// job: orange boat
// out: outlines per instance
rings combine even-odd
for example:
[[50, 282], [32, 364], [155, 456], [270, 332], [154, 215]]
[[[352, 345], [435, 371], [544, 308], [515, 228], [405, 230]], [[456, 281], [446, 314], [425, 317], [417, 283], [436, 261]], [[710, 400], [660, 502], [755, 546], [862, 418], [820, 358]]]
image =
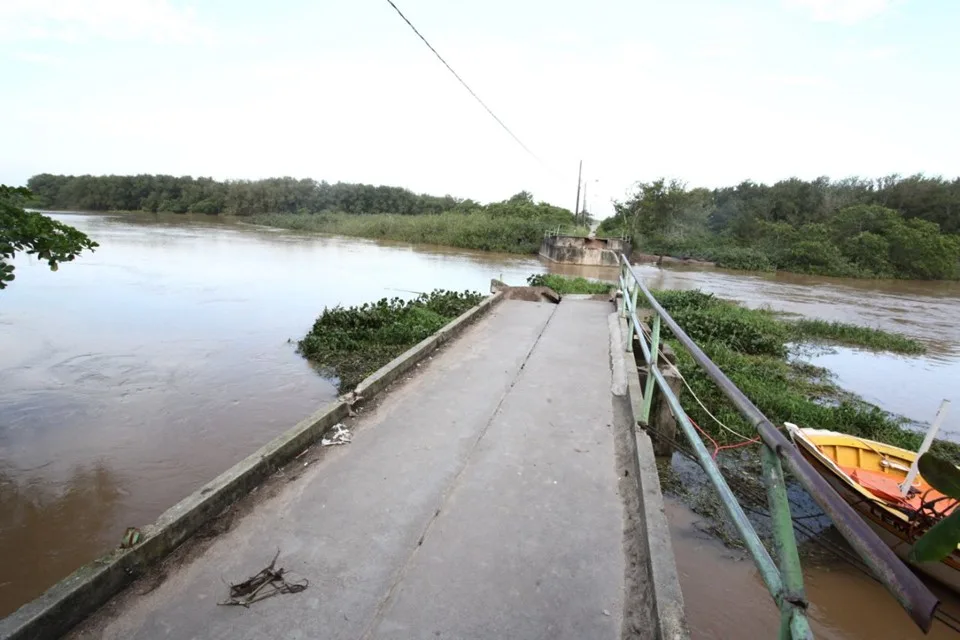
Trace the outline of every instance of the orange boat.
[[[917, 473], [905, 496], [901, 488], [919, 454], [914, 452], [878, 442], [827, 430], [801, 428], [787, 423], [788, 431], [802, 454], [813, 466], [891, 548], [906, 562], [915, 541], [941, 519], [957, 507], [957, 501], [935, 490]], [[960, 548], [940, 562], [910, 564], [920, 571], [960, 593]]]

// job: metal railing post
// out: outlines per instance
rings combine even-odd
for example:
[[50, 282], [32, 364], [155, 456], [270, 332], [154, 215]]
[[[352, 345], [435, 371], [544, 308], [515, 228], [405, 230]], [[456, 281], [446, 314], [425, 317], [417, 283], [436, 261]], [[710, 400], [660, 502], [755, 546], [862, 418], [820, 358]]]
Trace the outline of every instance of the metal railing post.
[[660, 316], [655, 314], [653, 320], [651, 335], [650, 352], [650, 358], [647, 360], [648, 364], [648, 371], [644, 393], [641, 414], [641, 422], [645, 425], [649, 425], [649, 416], [652, 405], [652, 394], [654, 390], [655, 378], [652, 372], [658, 367], [658, 357], [660, 349]]
[[[621, 299], [619, 305], [619, 309], [620, 317], [625, 319], [628, 315], [627, 297], [629, 293], [630, 288], [628, 276], [628, 265], [624, 262], [621, 267], [620, 280], [620, 285]], [[630, 337], [631, 337], [630, 343], [632, 343], [632, 332]]]
[[813, 638], [805, 613], [808, 605], [804, 589], [802, 567], [800, 561], [782, 467], [776, 454], [765, 445], [761, 445], [760, 453], [772, 526], [774, 551], [776, 556], [783, 586], [783, 591], [778, 602], [781, 612], [780, 638]]

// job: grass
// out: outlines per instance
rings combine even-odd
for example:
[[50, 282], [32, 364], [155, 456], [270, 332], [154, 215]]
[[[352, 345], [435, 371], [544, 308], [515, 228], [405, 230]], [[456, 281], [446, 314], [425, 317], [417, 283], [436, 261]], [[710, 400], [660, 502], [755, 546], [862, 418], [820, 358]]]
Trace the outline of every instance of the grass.
[[918, 341], [899, 334], [892, 333], [881, 330], [837, 322], [832, 322], [816, 319], [802, 319], [789, 323], [793, 338], [798, 341], [821, 341], [906, 354], [919, 354], [925, 351], [924, 346]]
[[399, 298], [385, 299], [359, 306], [326, 308], [317, 319], [309, 332], [298, 344], [299, 352], [316, 365], [322, 374], [337, 378], [340, 392], [345, 392], [353, 388], [366, 377], [406, 350], [428, 337], [461, 314], [481, 301], [483, 297], [480, 293], [437, 290], [406, 301]]
[[571, 278], [553, 274], [537, 274], [528, 277], [527, 282], [529, 286], [545, 286], [562, 295], [569, 294], [608, 294], [614, 286], [613, 284], [588, 280], [582, 277]]
[[[906, 337], [879, 330], [821, 321], [786, 321], [769, 311], [747, 309], [700, 291], [660, 291], [653, 294], [699, 346], [775, 425], [790, 421], [802, 426], [829, 429], [914, 450], [919, 446], [923, 434], [904, 428], [904, 421], [844, 391], [835, 384], [826, 370], [805, 363], [791, 361], [789, 344], [813, 339], [904, 353], [923, 353], [922, 345]], [[753, 436], [755, 431], [705, 374], [667, 329], [663, 334], [677, 354], [677, 365], [696, 394], [718, 419], [741, 434]], [[686, 412], [720, 444], [739, 442], [738, 437], [719, 427], [686, 390], [680, 398]], [[937, 440], [932, 451], [960, 464], [960, 445]]]
[[252, 223], [300, 231], [306, 231], [417, 243], [437, 244], [469, 249], [522, 254], [537, 253], [546, 229], [556, 229], [556, 223], [549, 220], [498, 216], [482, 213], [461, 213], [450, 212], [434, 215], [367, 214], [359, 215], [332, 213], [308, 214], [266, 214], [253, 216]]

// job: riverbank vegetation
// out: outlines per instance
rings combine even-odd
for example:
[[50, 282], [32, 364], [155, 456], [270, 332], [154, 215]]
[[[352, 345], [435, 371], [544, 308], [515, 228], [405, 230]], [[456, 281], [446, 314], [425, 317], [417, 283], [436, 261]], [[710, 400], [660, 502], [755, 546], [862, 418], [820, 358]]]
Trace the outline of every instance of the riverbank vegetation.
[[414, 193], [404, 188], [281, 178], [253, 181], [217, 181], [207, 178], [141, 175], [135, 176], [65, 176], [42, 174], [31, 177], [28, 183], [34, 192], [33, 206], [44, 208], [93, 211], [132, 211], [213, 214], [248, 216], [254, 223], [288, 229], [417, 243], [437, 244], [479, 250], [519, 253], [537, 253], [546, 230], [555, 230], [586, 235], [588, 229], [575, 227], [574, 215], [568, 210], [535, 200], [529, 192], [521, 192], [503, 201], [484, 204], [468, 199]]
[[662, 179], [637, 185], [634, 195], [615, 205], [616, 215], [600, 223], [600, 235], [627, 235], [633, 238], [635, 251], [712, 261], [723, 267], [750, 270], [780, 270], [818, 275], [871, 278], [954, 279], [960, 277], [960, 181], [918, 175], [905, 178], [892, 176], [876, 180], [853, 178], [837, 181], [821, 178], [809, 181], [794, 178], [769, 185], [747, 182], [719, 189], [688, 188], [682, 181]]
[[299, 352], [317, 366], [323, 375], [336, 378], [340, 392], [349, 391], [366, 377], [411, 347], [430, 336], [455, 318], [481, 301], [483, 297], [480, 293], [436, 290], [428, 294], [422, 294], [411, 300], [392, 298], [357, 306], [326, 308], [317, 319], [308, 333], [298, 344]]
[[495, 215], [485, 212], [464, 213], [449, 212], [433, 215], [406, 215], [384, 214], [353, 215], [338, 213], [303, 214], [268, 214], [253, 216], [251, 222], [262, 225], [295, 230], [415, 243], [433, 244], [488, 251], [530, 254], [538, 251], [546, 229], [556, 227], [560, 222], [552, 216]]
[[[829, 429], [914, 450], [919, 447], [923, 434], [905, 427], [904, 421], [844, 391], [833, 382], [828, 371], [811, 365], [795, 357], [800, 344], [806, 342], [832, 342], [901, 353], [921, 353], [924, 347], [912, 339], [888, 332], [851, 325], [807, 320], [794, 321], [780, 317], [770, 311], [748, 309], [698, 290], [688, 291], [655, 291], [654, 296], [699, 346], [775, 425], [792, 422], [805, 427]], [[727, 427], [748, 437], [755, 437], [755, 431], [692, 359], [688, 353], [665, 327], [664, 336], [677, 353], [677, 365], [689, 385], [714, 416]], [[720, 444], [734, 444], [742, 439], [717, 423], [686, 389], [680, 397], [685, 411]], [[938, 440], [932, 449], [941, 456], [960, 464], [960, 445]]]

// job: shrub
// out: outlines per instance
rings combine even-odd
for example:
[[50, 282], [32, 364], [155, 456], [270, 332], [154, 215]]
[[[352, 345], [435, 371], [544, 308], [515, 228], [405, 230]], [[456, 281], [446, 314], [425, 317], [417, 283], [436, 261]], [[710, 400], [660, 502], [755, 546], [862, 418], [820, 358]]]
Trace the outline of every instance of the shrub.
[[552, 221], [536, 218], [496, 217], [486, 213], [450, 213], [419, 215], [376, 214], [358, 215], [334, 213], [305, 215], [297, 214], [270, 214], [254, 216], [253, 223], [290, 229], [416, 243], [430, 243], [470, 249], [515, 253], [537, 253], [545, 231], [556, 226]]
[[761, 251], [756, 249], [734, 247], [719, 250], [713, 253], [712, 259], [718, 266], [726, 268], [753, 271], [773, 271], [775, 268], [768, 255]]
[[318, 365], [322, 371], [338, 378], [341, 391], [352, 388], [367, 376], [407, 349], [433, 334], [457, 316], [479, 303], [483, 296], [479, 293], [436, 290], [407, 301], [398, 298], [382, 299], [374, 303], [366, 303], [359, 306], [326, 308], [313, 325], [310, 331], [297, 345], [300, 353]]
[[[699, 290], [685, 291], [654, 291], [654, 297], [696, 343], [711, 343], [745, 353], [786, 356], [787, 327], [769, 312], [744, 308]], [[671, 335], [668, 329], [664, 335]]]

